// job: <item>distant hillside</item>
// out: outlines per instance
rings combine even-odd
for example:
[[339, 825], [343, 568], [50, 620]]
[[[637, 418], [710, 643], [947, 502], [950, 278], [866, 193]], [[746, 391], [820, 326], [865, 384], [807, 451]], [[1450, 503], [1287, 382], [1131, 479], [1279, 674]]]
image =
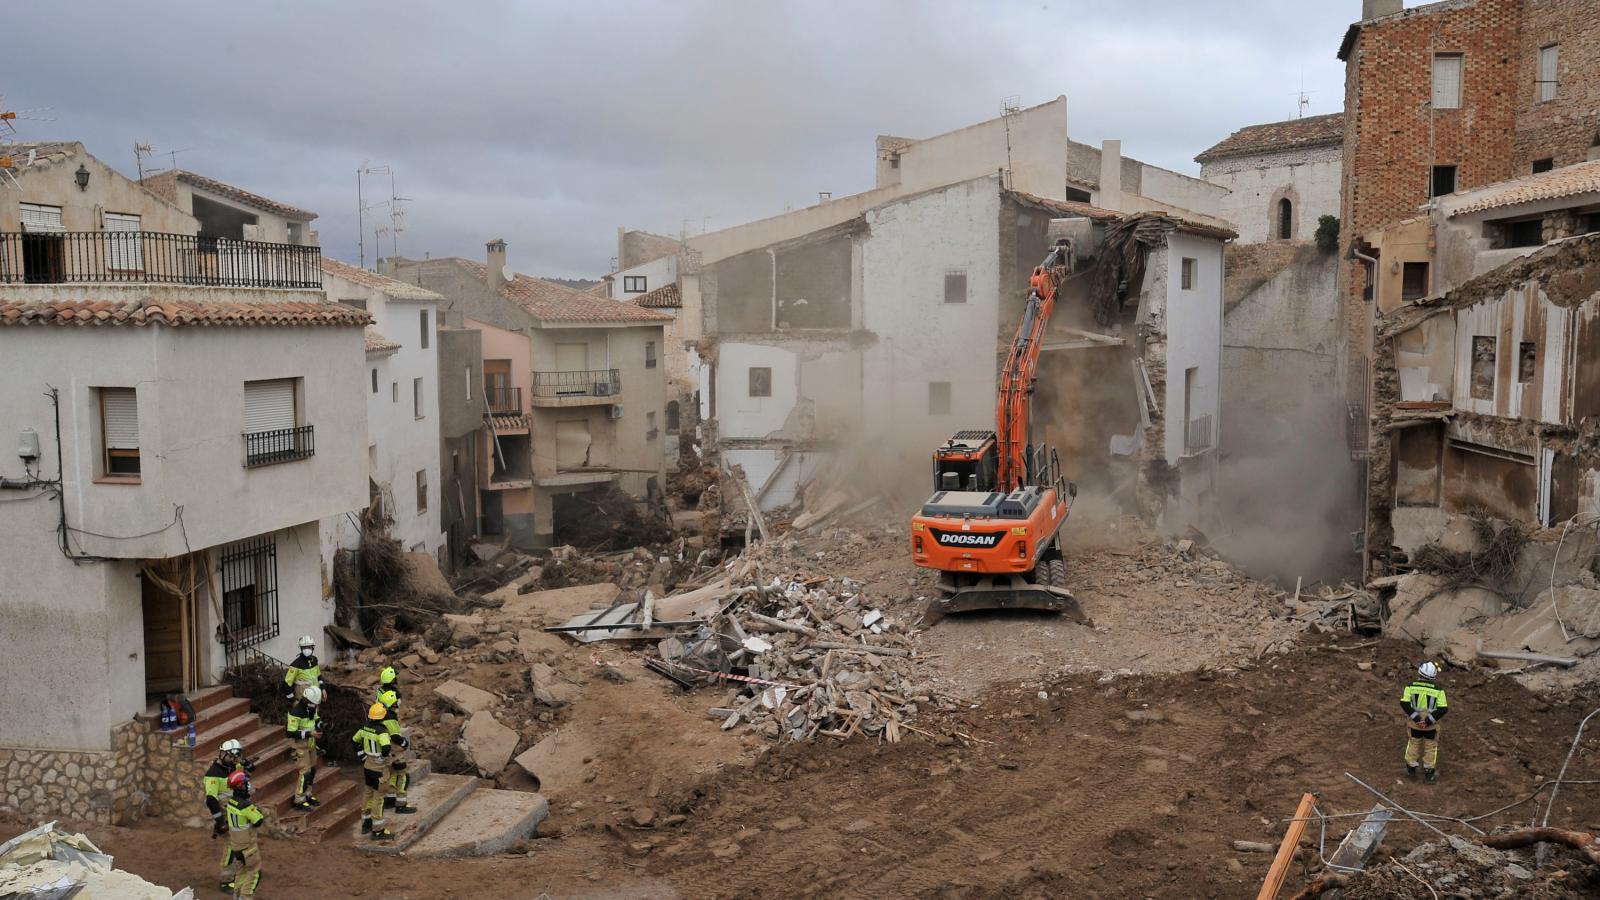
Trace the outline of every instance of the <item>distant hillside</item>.
[[575, 290], [585, 290], [598, 284], [599, 280], [561, 278], [536, 276], [540, 280], [565, 286]]

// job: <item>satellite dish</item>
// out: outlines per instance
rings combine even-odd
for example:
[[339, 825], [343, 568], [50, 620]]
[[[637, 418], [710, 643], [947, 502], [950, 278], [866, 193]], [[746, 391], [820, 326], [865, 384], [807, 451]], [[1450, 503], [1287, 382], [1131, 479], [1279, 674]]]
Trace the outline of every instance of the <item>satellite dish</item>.
[[501, 275], [504, 282], [509, 283], [513, 282], [515, 278], [515, 274], [509, 265], [503, 265], [501, 269]]

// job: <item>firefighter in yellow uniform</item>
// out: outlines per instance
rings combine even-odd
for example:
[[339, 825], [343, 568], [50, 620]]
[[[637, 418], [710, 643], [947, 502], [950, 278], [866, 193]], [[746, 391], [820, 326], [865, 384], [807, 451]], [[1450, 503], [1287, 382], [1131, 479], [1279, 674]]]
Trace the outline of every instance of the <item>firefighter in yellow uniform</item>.
[[218, 756], [210, 765], [203, 775], [205, 802], [213, 821], [213, 838], [226, 835], [225, 804], [229, 777], [236, 772], [251, 772], [254, 767], [254, 761], [243, 758], [243, 743], [236, 739], [228, 739], [221, 745]]
[[319, 802], [312, 793], [315, 778], [317, 750], [316, 742], [321, 736], [318, 707], [321, 701], [321, 688], [316, 685], [307, 685], [302, 691], [301, 697], [293, 702], [287, 715], [286, 732], [293, 749], [293, 757], [298, 774], [291, 806], [297, 809], [308, 811], [318, 806]]
[[285, 687], [284, 692], [285, 699], [292, 700], [299, 699], [305, 687], [314, 685], [320, 687], [320, 665], [315, 653], [315, 641], [309, 634], [300, 638], [298, 643], [299, 653], [290, 663], [286, 670], [284, 678]]
[[1447, 694], [1436, 684], [1440, 668], [1429, 660], [1418, 667], [1419, 678], [1404, 688], [1400, 702], [1407, 719], [1409, 734], [1405, 750], [1406, 776], [1411, 779], [1417, 778], [1420, 761], [1424, 780], [1429, 784], [1437, 782], [1438, 740], [1438, 723], [1448, 711]]
[[386, 709], [382, 725], [390, 739], [391, 749], [385, 781], [385, 808], [400, 814], [416, 813], [416, 808], [408, 803], [407, 794], [409, 783], [406, 760], [404, 754], [409, 745], [398, 720], [397, 708], [400, 702], [396, 691], [386, 690], [378, 694], [378, 703]]
[[370, 834], [373, 840], [384, 841], [392, 839], [393, 835], [385, 826], [385, 796], [384, 779], [388, 769], [388, 761], [391, 751], [391, 738], [383, 723], [388, 710], [380, 703], [373, 703], [369, 709], [366, 723], [355, 734], [352, 740], [358, 744], [358, 754], [363, 764], [364, 785], [362, 832]]
[[261, 856], [257, 831], [265, 817], [250, 799], [250, 786], [248, 776], [242, 772], [236, 772], [228, 777], [227, 783], [232, 793], [225, 806], [227, 829], [227, 847], [223, 861], [220, 890], [232, 892], [233, 898], [253, 897], [261, 877]]

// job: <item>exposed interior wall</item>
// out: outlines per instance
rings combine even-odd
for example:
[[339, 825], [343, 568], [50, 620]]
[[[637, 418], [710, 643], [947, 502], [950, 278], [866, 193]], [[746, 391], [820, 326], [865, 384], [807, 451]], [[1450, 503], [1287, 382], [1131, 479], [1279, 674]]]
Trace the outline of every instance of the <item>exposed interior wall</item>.
[[1064, 199], [1067, 145], [1067, 101], [1063, 95], [1049, 102], [917, 142], [900, 151], [899, 186], [905, 192], [918, 191], [985, 176], [1005, 167], [1011, 169], [1011, 188], [1051, 199]]
[[1292, 239], [1311, 240], [1322, 215], [1339, 216], [1343, 146], [1336, 145], [1244, 155], [1210, 160], [1202, 165], [1201, 177], [1226, 189], [1227, 193], [1219, 199], [1216, 214], [1233, 224], [1239, 235], [1238, 242], [1246, 244], [1279, 239], [1279, 214], [1276, 200], [1284, 195], [1292, 198]]

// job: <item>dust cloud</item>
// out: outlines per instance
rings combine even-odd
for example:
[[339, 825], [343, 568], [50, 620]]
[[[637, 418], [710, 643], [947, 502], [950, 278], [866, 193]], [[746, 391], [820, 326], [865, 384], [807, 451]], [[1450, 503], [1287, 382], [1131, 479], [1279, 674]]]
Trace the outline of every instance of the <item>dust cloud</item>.
[[1215, 550], [1257, 578], [1274, 578], [1287, 587], [1302, 577], [1306, 585], [1353, 577], [1359, 573], [1359, 558], [1352, 534], [1361, 530], [1361, 468], [1351, 457], [1343, 428], [1343, 404], [1308, 383], [1300, 402], [1281, 407], [1277, 415], [1249, 404], [1247, 398], [1224, 399], [1218, 484], [1217, 522], [1206, 532]]

